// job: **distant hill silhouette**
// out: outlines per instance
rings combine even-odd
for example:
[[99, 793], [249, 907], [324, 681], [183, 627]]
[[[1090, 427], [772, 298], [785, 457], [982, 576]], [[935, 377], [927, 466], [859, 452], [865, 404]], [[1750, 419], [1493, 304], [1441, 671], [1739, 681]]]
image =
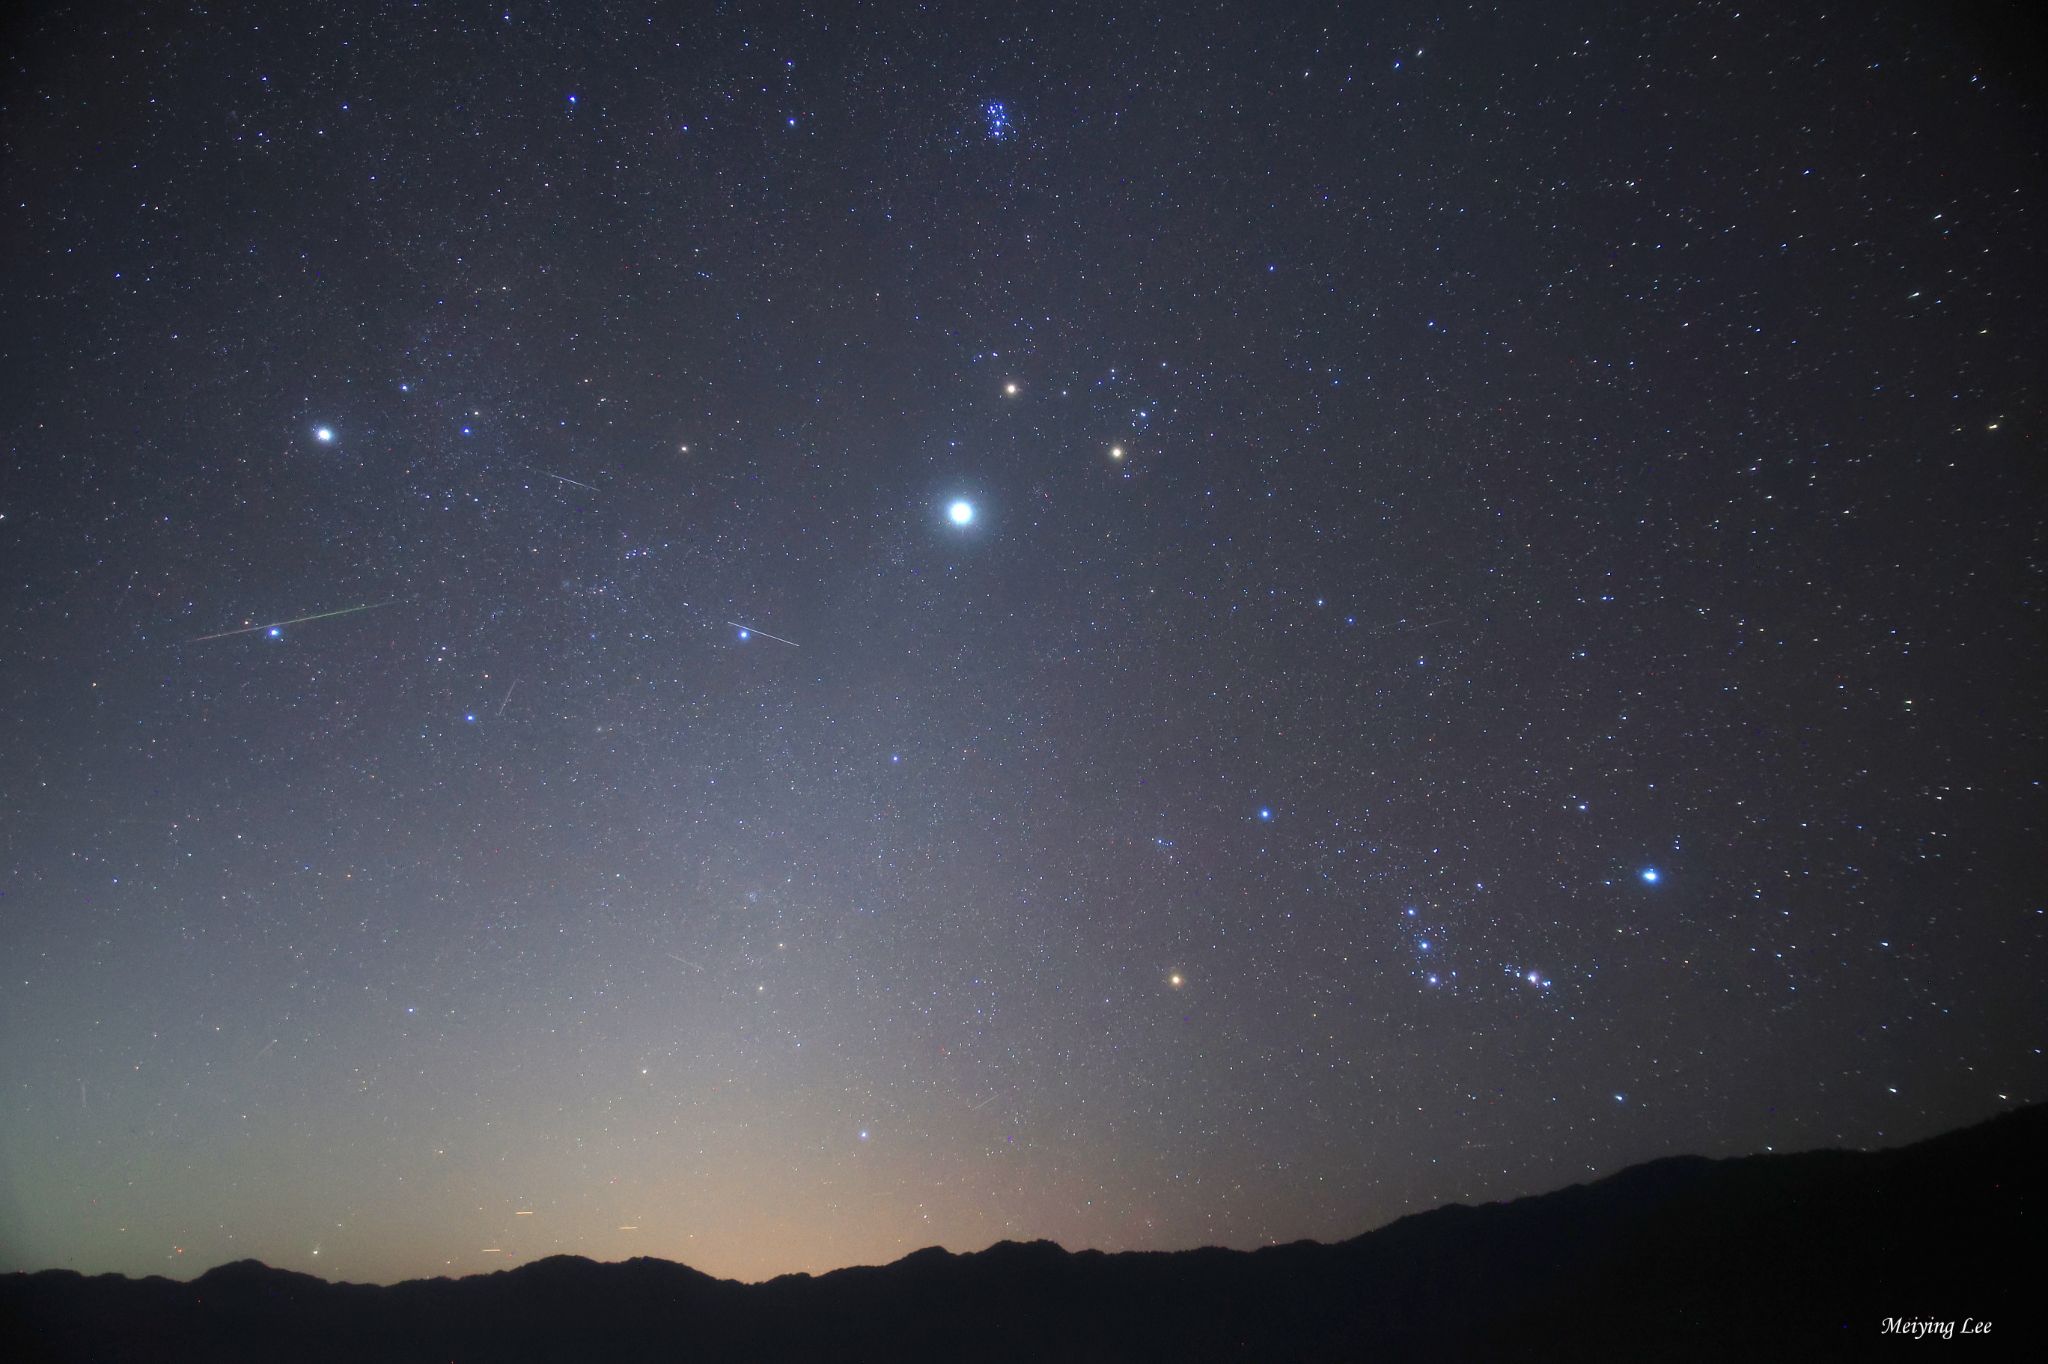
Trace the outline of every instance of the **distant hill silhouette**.
[[0, 1276], [0, 1358], [18, 1361], [282, 1361], [1023, 1360], [1772, 1359], [1864, 1358], [1885, 1344], [1883, 1318], [1991, 1321], [1990, 1338], [1946, 1345], [2009, 1353], [2040, 1345], [2045, 1105], [1895, 1151], [1658, 1160], [1595, 1182], [1504, 1204], [1441, 1207], [1334, 1246], [1305, 1242], [1257, 1250], [1111, 1254], [1005, 1241], [975, 1255], [924, 1249], [892, 1264], [744, 1285], [650, 1258], [606, 1265], [566, 1255], [487, 1275], [380, 1286], [337, 1284], [243, 1260], [185, 1282], [56, 1271]]

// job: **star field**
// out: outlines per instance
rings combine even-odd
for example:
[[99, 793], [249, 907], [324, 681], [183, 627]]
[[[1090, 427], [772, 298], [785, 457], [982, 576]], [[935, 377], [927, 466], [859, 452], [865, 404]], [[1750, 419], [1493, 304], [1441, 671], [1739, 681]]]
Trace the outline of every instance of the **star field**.
[[1934, 4], [1855, 13], [1688, 3], [1631, 16], [1604, 6], [824, 10], [410, 7], [101, 17], [58, 8], [20, 26], [5, 105], [0, 651], [0, 1265], [188, 1275], [236, 1258], [366, 1281], [487, 1270], [551, 1253], [661, 1256], [743, 1279], [1038, 1236], [1105, 1250], [1341, 1238], [1435, 1204], [1533, 1193], [1661, 1154], [1897, 1144], [2045, 1097], [2041, 540], [2042, 108], [1996, 34]]

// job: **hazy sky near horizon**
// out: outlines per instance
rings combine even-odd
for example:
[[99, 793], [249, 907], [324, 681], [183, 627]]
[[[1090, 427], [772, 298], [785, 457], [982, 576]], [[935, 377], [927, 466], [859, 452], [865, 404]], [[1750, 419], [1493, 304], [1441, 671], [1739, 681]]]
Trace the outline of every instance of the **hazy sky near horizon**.
[[1957, 21], [1996, 7], [1653, 5], [538, 7], [45, 7], [10, 24], [0, 239], [0, 1265], [189, 1275], [238, 1257], [364, 1281], [493, 1269], [548, 1254], [657, 1255], [744, 1279], [1036, 1237], [1107, 1250], [1342, 1238], [1431, 1205], [1533, 1193], [1661, 1154], [1897, 1144], [2045, 1097], [2041, 506], [2043, 112], [2007, 34]]

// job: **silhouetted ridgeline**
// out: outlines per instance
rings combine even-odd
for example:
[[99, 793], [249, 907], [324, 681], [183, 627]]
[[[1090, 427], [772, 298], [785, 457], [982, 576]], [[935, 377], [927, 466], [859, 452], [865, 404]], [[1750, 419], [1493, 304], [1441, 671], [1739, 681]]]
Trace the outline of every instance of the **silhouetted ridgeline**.
[[[891, 1265], [742, 1285], [651, 1258], [610, 1265], [564, 1256], [489, 1275], [378, 1286], [336, 1284], [247, 1261], [218, 1268], [189, 1283], [48, 1271], [0, 1278], [0, 1357], [15, 1360], [395, 1361], [964, 1359], [981, 1360], [1540, 1358], [1864, 1358], [1885, 1344], [1884, 1318], [1955, 1323], [1956, 1337], [1932, 1347], [2012, 1354], [2040, 1345], [2045, 1106], [1896, 1151], [1656, 1161], [1590, 1184], [1506, 1204], [1435, 1209], [1333, 1247], [1306, 1242], [1252, 1252], [1068, 1253], [1049, 1243], [1004, 1243], [970, 1256], [923, 1249]], [[1963, 1339], [1964, 1318], [1993, 1324], [1989, 1337]]]

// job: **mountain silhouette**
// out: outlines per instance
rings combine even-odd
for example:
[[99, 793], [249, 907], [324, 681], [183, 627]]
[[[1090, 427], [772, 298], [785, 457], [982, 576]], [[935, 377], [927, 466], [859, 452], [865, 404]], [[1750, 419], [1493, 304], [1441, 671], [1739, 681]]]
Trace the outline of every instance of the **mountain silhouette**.
[[1004, 1242], [970, 1255], [929, 1247], [890, 1264], [741, 1284], [653, 1258], [606, 1264], [560, 1255], [492, 1274], [382, 1286], [332, 1283], [247, 1260], [217, 1267], [188, 1282], [56, 1270], [0, 1276], [0, 1356], [14, 1361], [308, 1361], [1245, 1360], [1862, 1358], [1885, 1342], [1884, 1320], [1988, 1323], [2002, 1355], [2042, 1335], [2033, 1301], [2040, 1260], [2047, 1106], [2035, 1106], [1908, 1147], [1885, 1151], [1663, 1159], [1547, 1194], [1479, 1207], [1444, 1206], [1335, 1245], [1302, 1242], [1250, 1251], [1069, 1252], [1049, 1242]]

